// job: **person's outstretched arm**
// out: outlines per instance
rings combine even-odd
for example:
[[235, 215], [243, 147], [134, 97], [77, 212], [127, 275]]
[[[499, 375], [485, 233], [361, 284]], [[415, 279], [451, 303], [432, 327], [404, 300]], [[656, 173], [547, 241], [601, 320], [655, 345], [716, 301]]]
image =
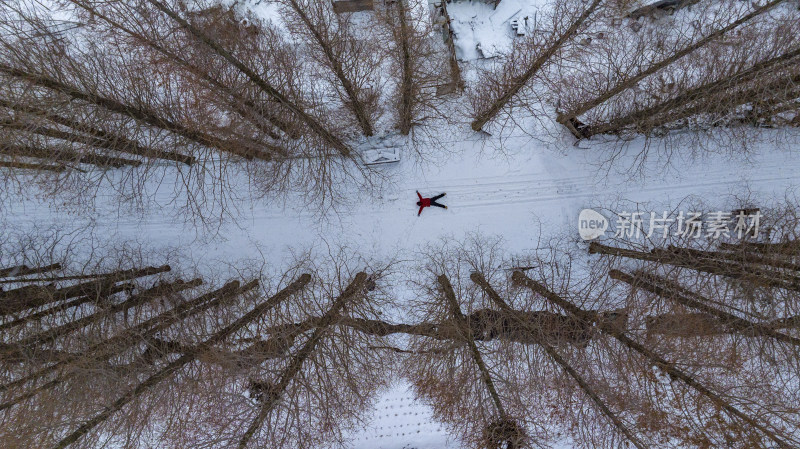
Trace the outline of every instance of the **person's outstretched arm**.
[[419, 215], [420, 217], [422, 210], [423, 212], [424, 206], [420, 206], [418, 213], [418, 217]]
[[420, 193], [417, 190], [416, 193], [418, 195], [420, 202], [422, 201], [422, 197]]

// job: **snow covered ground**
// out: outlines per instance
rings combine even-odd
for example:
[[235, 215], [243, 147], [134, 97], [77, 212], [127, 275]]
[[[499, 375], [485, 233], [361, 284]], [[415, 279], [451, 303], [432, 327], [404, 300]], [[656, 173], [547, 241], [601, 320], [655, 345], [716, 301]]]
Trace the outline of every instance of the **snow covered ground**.
[[[201, 254], [221, 257], [246, 255], [258, 249], [270, 251], [267, 262], [280, 262], [283, 248], [316, 246], [325, 241], [355, 248], [382, 257], [398, 256], [443, 238], [455, 238], [474, 231], [503, 236], [510, 246], [521, 249], [534, 247], [541, 234], [577, 230], [577, 215], [583, 207], [611, 207], [620, 201], [655, 202], [672, 205], [693, 194], [708, 200], [747, 194], [755, 199], [781, 197], [800, 180], [800, 145], [797, 139], [777, 143], [767, 134], [748, 156], [717, 154], [693, 157], [694, 149], [688, 147], [674, 153], [668, 167], [663, 159], [652, 155], [641, 168], [634, 163], [643, 143], [633, 141], [629, 150], [614, 163], [603, 164], [615, 148], [603, 143], [582, 143], [585, 149], [566, 144], [545, 144], [523, 136], [506, 139], [500, 152], [495, 140], [472, 136], [445, 144], [452, 152], [431, 154], [422, 162], [407, 154], [402, 162], [379, 167], [390, 179], [375, 193], [356, 190], [347, 191], [347, 203], [327, 212], [325, 218], [291, 200], [282, 205], [247, 199], [237, 205], [242, 214], [222, 227], [212, 242], [198, 241], [204, 230], [183, 224], [180, 218], [168, 219], [175, 212], [168, 203], [143, 215], [118, 215], [116, 204], [107, 204], [89, 214], [59, 212], [29, 201], [12, 206], [6, 218], [6, 225], [23, 229], [57, 223], [66, 230], [79, 230], [92, 224], [97, 234], [184, 246]], [[445, 191], [447, 195], [442, 201], [449, 209], [429, 208], [417, 217], [415, 189], [428, 197]]]
[[[747, 198], [754, 203], [782, 197], [800, 182], [800, 137], [778, 137], [778, 132], [768, 131], [747, 157], [723, 153], [696, 157], [690, 145], [674, 153], [668, 166], [661, 157], [649, 157], [639, 171], [631, 170], [644, 142], [635, 141], [613, 164], [602, 164], [615, 148], [597, 141], [574, 146], [569, 143], [546, 143], [520, 135], [500, 142], [490, 137], [468, 135], [445, 144], [449, 152], [436, 151], [421, 161], [407, 154], [400, 164], [381, 166], [390, 179], [374, 196], [357, 190], [350, 191], [350, 202], [323, 217], [292, 204], [281, 206], [260, 201], [245, 201], [238, 205], [243, 214], [233, 223], [226, 224], [211, 238], [199, 229], [184, 225], [182, 221], [165, 219], [173, 212], [168, 204], [143, 216], [118, 216], [115, 204], [106, 204], [90, 214], [66, 214], [29, 202], [14, 206], [6, 218], [7, 229], [28, 229], [58, 224], [65, 232], [84, 233], [89, 226], [94, 235], [180, 247], [195, 257], [234, 260], [246, 257], [263, 257], [277, 267], [290, 249], [307, 248], [325, 249], [325, 245], [342, 245], [377, 258], [411, 258], [428, 244], [445, 239], [459, 239], [472, 232], [502, 237], [507, 245], [517, 251], [534, 249], [540, 239], [571, 232], [578, 245], [577, 218], [581, 208], [613, 208], [620, 204], [647, 204], [645, 210], [660, 211], [674, 207], [690, 195], [712, 204], [719, 202], [721, 211], [730, 206], [731, 198]], [[379, 400], [371, 425], [353, 439], [354, 447], [395, 449], [459, 447], [446, 437], [445, 429], [430, 418], [430, 409], [414, 403], [404, 385], [399, 385]], [[430, 208], [417, 218], [415, 189], [428, 196], [448, 192], [442, 201], [449, 209]]]
[[471, 0], [452, 2], [447, 5], [448, 13], [451, 19], [451, 26], [455, 35], [456, 51], [459, 60], [468, 61], [484, 57], [490, 58], [510, 50], [514, 38], [517, 33], [512, 27], [511, 21], [515, 20], [522, 24], [526, 32], [531, 32], [535, 30], [540, 4], [545, 3], [540, 0], [504, 0], [494, 9], [493, 2], [475, 1]]
[[[438, 130], [436, 140], [442, 148], [424, 148], [422, 159], [406, 148], [401, 162], [378, 168], [388, 179], [375, 192], [352, 188], [346, 202], [322, 216], [290, 199], [281, 203], [246, 199], [235, 205], [239, 213], [214, 232], [186, 224], [176, 213], [165, 192], [160, 206], [141, 214], [125, 214], [101, 192], [97, 210], [68, 212], [30, 201], [13, 205], [1, 224], [7, 229], [60, 228], [64, 234], [89, 234], [106, 239], [135, 240], [150, 244], [175, 246], [197, 259], [208, 258], [230, 261], [248, 257], [261, 258], [279, 268], [290, 250], [342, 245], [379, 259], [408, 259], [428, 245], [445, 239], [461, 239], [472, 232], [502, 237], [507, 246], [517, 251], [534, 249], [540, 241], [556, 235], [571, 234], [578, 244], [577, 218], [583, 208], [615, 209], [621, 205], [642, 205], [648, 212], [670, 210], [691, 195], [728, 211], [733, 198], [745, 198], [753, 205], [779, 198], [796, 189], [800, 180], [800, 136], [785, 136], [779, 131], [765, 131], [746, 156], [723, 149], [708, 154], [687, 143], [673, 151], [668, 162], [654, 150], [641, 166], [638, 159], [646, 143], [642, 140], [631, 141], [612, 164], [607, 161], [617, 146], [595, 141], [575, 146], [567, 137], [531, 136], [518, 132], [500, 139], [464, 131], [470, 128], [464, 123], [457, 127]], [[424, 449], [460, 447], [432, 417], [430, 409], [414, 401], [406, 385], [399, 384], [379, 398], [369, 425], [352, 439], [354, 449]], [[514, 35], [508, 20], [534, 15], [536, 1], [504, 0], [496, 11], [484, 2], [459, 2], [448, 5], [460, 60], [478, 59], [478, 44], [486, 57], [507, 49]], [[418, 218], [415, 190], [426, 196], [447, 192], [442, 201], [449, 209], [428, 208]], [[269, 7], [265, 2], [263, 15], [271, 15]], [[554, 128], [552, 134], [564, 134], [563, 130]]]
[[460, 447], [447, 434], [443, 425], [434, 421], [428, 408], [421, 405], [414, 400], [413, 393], [404, 385], [399, 385], [381, 397], [375, 407], [371, 425], [367, 426], [363, 431], [352, 437], [353, 449], [421, 449], [454, 448]]

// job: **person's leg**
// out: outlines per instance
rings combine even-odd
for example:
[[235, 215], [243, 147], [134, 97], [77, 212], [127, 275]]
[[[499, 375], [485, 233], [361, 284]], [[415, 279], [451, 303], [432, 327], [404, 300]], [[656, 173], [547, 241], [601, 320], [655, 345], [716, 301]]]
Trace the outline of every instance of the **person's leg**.
[[432, 200], [431, 205], [432, 206], [434, 206], [447, 209], [447, 206], [440, 204]]
[[437, 200], [441, 198], [446, 195], [446, 193], [442, 193], [442, 194], [432, 197], [431, 200], [432, 202]]

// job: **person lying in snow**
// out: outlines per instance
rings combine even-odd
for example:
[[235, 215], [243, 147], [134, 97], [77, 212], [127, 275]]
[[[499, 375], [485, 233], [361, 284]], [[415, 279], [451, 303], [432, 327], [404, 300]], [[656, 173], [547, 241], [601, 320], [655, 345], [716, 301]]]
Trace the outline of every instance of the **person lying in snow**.
[[447, 206], [438, 203], [435, 201], [446, 195], [446, 192], [439, 195], [435, 196], [431, 198], [423, 198], [417, 190], [417, 194], [420, 200], [416, 204], [420, 207], [418, 213], [419, 217], [424, 208], [431, 206], [435, 206], [447, 209]]

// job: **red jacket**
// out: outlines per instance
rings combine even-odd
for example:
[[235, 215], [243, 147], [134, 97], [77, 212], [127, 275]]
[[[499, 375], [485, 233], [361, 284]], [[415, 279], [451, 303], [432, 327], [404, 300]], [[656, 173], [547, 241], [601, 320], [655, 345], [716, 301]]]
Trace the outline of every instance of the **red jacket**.
[[418, 216], [421, 214], [422, 210], [426, 207], [430, 207], [431, 203], [431, 199], [429, 198], [423, 198], [419, 192], [416, 192], [419, 198], [419, 202], [416, 204], [420, 205], [420, 207], [418, 212]]

